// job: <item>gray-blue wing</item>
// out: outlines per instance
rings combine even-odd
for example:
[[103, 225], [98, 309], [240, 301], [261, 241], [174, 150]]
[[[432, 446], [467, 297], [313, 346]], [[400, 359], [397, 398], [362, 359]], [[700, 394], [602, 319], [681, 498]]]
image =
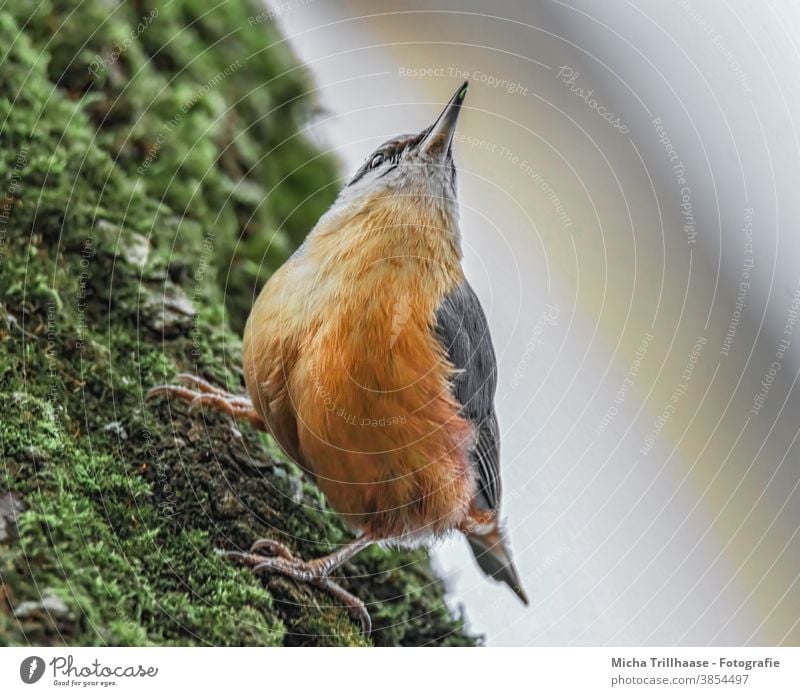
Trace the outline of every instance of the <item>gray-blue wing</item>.
[[479, 300], [469, 283], [465, 279], [457, 290], [446, 296], [436, 315], [436, 334], [450, 361], [459, 371], [452, 384], [453, 394], [462, 406], [461, 415], [470, 420], [478, 433], [471, 455], [478, 488], [477, 505], [482, 509], [498, 510], [500, 499], [500, 478], [499, 463], [500, 453], [499, 430], [494, 405], [497, 380], [497, 362], [487, 321]]

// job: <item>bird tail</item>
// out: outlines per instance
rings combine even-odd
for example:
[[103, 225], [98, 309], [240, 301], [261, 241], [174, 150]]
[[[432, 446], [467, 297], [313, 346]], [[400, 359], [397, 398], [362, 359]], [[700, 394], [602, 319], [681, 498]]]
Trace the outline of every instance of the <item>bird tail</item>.
[[522, 586], [519, 574], [513, 562], [507, 543], [499, 526], [495, 526], [493, 530], [485, 534], [468, 534], [467, 537], [470, 547], [480, 569], [488, 576], [497, 581], [506, 583], [516, 595], [526, 606], [530, 603]]

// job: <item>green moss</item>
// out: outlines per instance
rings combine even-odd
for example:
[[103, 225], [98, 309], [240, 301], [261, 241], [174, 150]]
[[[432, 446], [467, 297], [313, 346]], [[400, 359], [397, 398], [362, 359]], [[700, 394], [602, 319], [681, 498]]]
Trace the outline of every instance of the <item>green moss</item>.
[[306, 557], [324, 553], [348, 536], [319, 493], [263, 434], [240, 430], [220, 414], [193, 412], [182, 404], [144, 403], [145, 390], [185, 370], [241, 390], [241, 347], [238, 335], [255, 291], [300, 241], [336, 193], [336, 165], [302, 136], [302, 125], [314, 108], [307, 78], [272, 25], [247, 22], [254, 10], [239, 0], [211, 6], [199, 0], [175, 0], [164, 7], [156, 3], [52, 0], [35, 5], [17, 0], [0, 9], [0, 386], [2, 394], [0, 503], [8, 491], [24, 510], [0, 538], [0, 644], [336, 645], [473, 644], [458, 617], [451, 616], [425, 554], [370, 549], [345, 566], [346, 586], [369, 602], [376, 629], [370, 641], [327, 596], [279, 577], [261, 580], [217, 552], [246, 546], [258, 536], [276, 535]]

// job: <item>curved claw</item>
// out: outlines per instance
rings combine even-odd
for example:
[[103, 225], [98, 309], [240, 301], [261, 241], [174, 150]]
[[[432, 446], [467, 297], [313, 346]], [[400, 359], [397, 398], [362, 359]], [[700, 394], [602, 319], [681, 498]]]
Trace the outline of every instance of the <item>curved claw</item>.
[[171, 386], [166, 384], [161, 384], [163, 385], [158, 385], [149, 389], [144, 397], [148, 400], [160, 395], [169, 393]]
[[182, 372], [176, 375], [176, 381], [196, 388], [199, 392], [207, 394], [214, 394], [230, 398], [246, 398], [237, 396], [231, 394], [224, 389], [216, 386], [204, 379], [194, 374], [186, 372]]
[[262, 572], [279, 573], [300, 582], [312, 584], [318, 584], [318, 580], [322, 578], [317, 568], [311, 563], [296, 559], [289, 560], [279, 557], [274, 557], [260, 556], [257, 554], [252, 554], [259, 561], [253, 565], [253, 571], [257, 573]]
[[268, 538], [263, 538], [255, 541], [250, 548], [250, 553], [254, 553], [260, 550], [266, 550], [275, 556], [279, 556], [287, 560], [294, 560], [294, 557], [291, 551], [282, 543]]
[[212, 386], [209, 382], [201, 378], [194, 374], [187, 372], [181, 372], [176, 375], [176, 381], [193, 384], [204, 391], [207, 390], [211, 392], [219, 390], [216, 387]]
[[324, 589], [335, 598], [340, 600], [347, 609], [352, 619], [360, 621], [362, 628], [362, 633], [366, 636], [370, 636], [372, 629], [372, 625], [371, 618], [364, 602], [328, 578], [320, 578], [321, 582], [317, 585], [322, 589]]
[[364, 605], [360, 609], [354, 607], [350, 608], [350, 612], [351, 618], [360, 620], [362, 628], [362, 632], [365, 636], [370, 637], [372, 630], [372, 625], [371, 618], [368, 611]]
[[237, 420], [248, 420], [255, 429], [266, 431], [267, 427], [265, 422], [261, 416], [254, 408], [248, 396], [231, 394], [214, 386], [202, 379], [186, 373], [181, 373], [176, 378], [181, 381], [190, 383], [198, 389], [196, 390], [177, 384], [164, 384], [155, 386], [147, 392], [146, 399], [149, 400], [160, 395], [164, 395], [181, 400], [189, 404], [189, 408], [193, 411], [201, 407], [206, 407], [226, 414]]
[[199, 393], [192, 397], [187, 403], [190, 411], [195, 411], [202, 408], [204, 405], [214, 403], [209, 401], [209, 394]]
[[[303, 561], [292, 556], [290, 551], [281, 543], [268, 539], [259, 539], [252, 546], [250, 552], [232, 551], [224, 552], [226, 556], [234, 558], [251, 567], [254, 573], [278, 573], [301, 583], [309, 584], [325, 591], [340, 602], [348, 611], [351, 618], [360, 622], [364, 635], [370, 635], [372, 628], [371, 618], [364, 602], [346, 590], [325, 574], [325, 565], [316, 561]], [[267, 550], [277, 555], [271, 557], [262, 555], [254, 552], [262, 549]]]

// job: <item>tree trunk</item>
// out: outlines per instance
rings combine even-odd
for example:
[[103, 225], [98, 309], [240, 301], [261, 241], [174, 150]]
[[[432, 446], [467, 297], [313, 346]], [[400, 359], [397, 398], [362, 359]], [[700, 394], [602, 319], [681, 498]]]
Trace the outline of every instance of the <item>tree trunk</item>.
[[2, 392], [0, 518], [0, 644], [137, 645], [474, 644], [461, 623], [443, 604], [443, 591], [423, 552], [403, 553], [372, 548], [344, 567], [345, 586], [369, 603], [376, 628], [371, 639], [324, 594], [278, 577], [262, 580], [216, 553], [218, 549], [246, 548], [257, 536], [274, 535], [307, 557], [323, 554], [349, 536], [315, 489], [266, 437], [215, 413], [190, 410], [185, 404], [144, 401], [146, 390], [187, 370], [234, 391], [242, 390], [240, 331], [255, 292], [304, 236], [335, 195], [338, 175], [333, 161], [301, 133], [313, 107], [307, 78], [262, 8], [235, 0], [216, 5], [197, 0], [116, 3], [101, 0], [30, 2], [11, 0], [0, 9], [0, 386]]

